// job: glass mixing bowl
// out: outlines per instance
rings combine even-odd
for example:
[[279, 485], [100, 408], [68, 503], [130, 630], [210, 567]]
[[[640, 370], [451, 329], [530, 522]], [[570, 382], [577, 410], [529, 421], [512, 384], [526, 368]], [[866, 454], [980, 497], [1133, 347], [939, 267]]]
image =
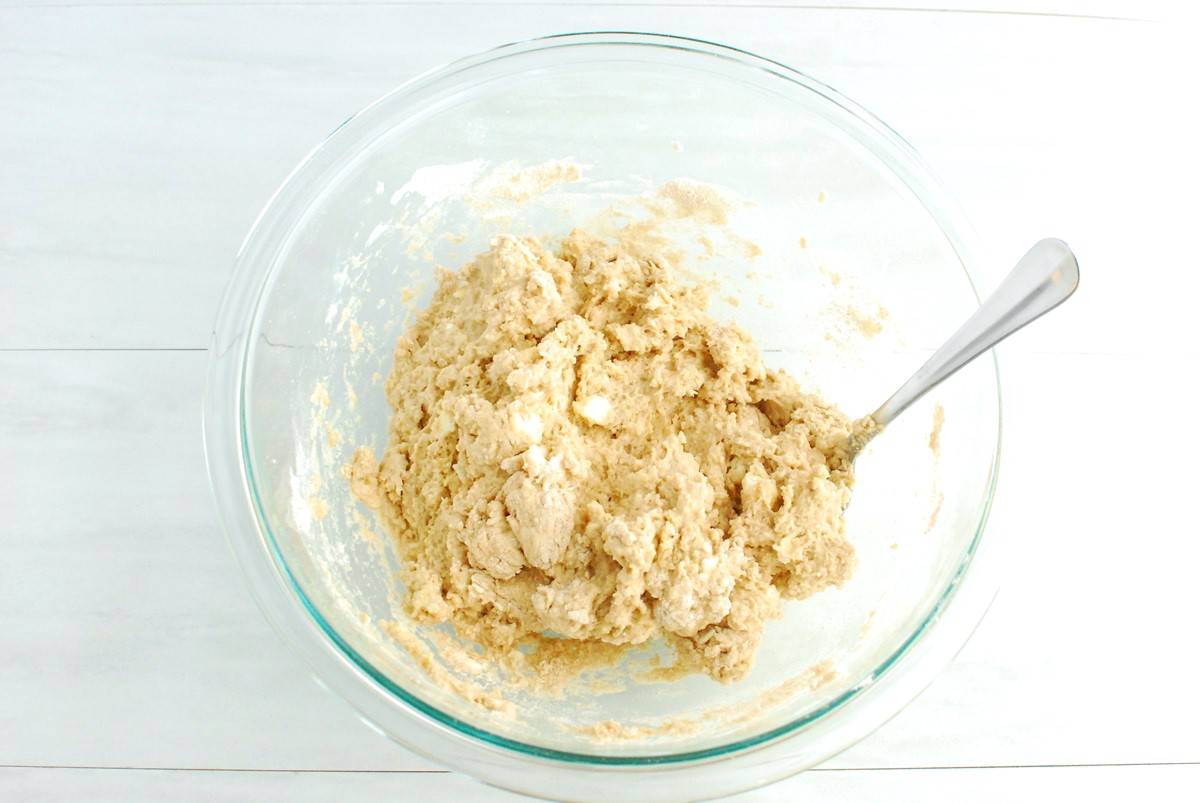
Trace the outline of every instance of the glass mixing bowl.
[[[229, 540], [267, 617], [324, 683], [377, 728], [416, 752], [495, 784], [536, 795], [617, 800], [717, 796], [769, 782], [811, 766], [868, 734], [913, 698], [967, 639], [995, 591], [980, 544], [997, 470], [999, 428], [998, 376], [994, 359], [978, 360], [923, 399], [862, 455], [846, 526], [860, 563], [847, 585], [785, 606], [785, 617], [769, 624], [755, 669], [731, 686], [697, 675], [669, 683], [630, 683], [552, 698], [514, 692], [520, 716], [504, 717], [446, 690], [379, 623], [397, 618], [396, 558], [370, 515], [351, 495], [342, 470], [357, 445], [386, 446], [389, 412], [380, 380], [389, 370], [395, 337], [431, 294], [436, 263], [457, 267], [504, 231], [556, 239], [609, 204], [678, 177], [708, 183], [742, 199], [737, 224], [763, 248], [757, 259], [710, 259], [703, 268], [742, 302], [718, 301], [713, 314], [734, 318], [754, 336], [772, 365], [786, 369], [853, 416], [873, 410], [979, 304], [971, 278], [979, 263], [967, 227], [909, 146], [876, 118], [815, 80], [778, 63], [721, 45], [661, 35], [604, 33], [559, 36], [502, 47], [420, 76], [343, 123], [297, 167], [268, 204], [245, 241], [216, 323], [205, 409], [205, 441], [212, 484]], [[558, 159], [582, 165], [582, 177], [549, 188], [518, 184], [499, 207], [469, 202], [481, 183]], [[637, 726], [689, 720], [694, 726], [603, 743], [583, 731], [603, 719]], [[791, 683], [816, 666], [836, 672], [825, 683]], [[934, 417], [943, 414], [939, 449], [930, 448]]]

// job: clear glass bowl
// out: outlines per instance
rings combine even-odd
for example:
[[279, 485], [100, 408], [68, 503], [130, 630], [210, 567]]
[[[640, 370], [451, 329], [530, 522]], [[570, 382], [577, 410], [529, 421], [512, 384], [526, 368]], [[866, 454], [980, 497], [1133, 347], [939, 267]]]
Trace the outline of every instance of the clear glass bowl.
[[[979, 304], [971, 278], [979, 259], [967, 227], [909, 146], [880, 121], [833, 90], [781, 64], [717, 44], [660, 35], [594, 32], [507, 45], [420, 76], [346, 121], [299, 165], [264, 210], [244, 243], [216, 324], [205, 410], [205, 437], [210, 476], [228, 537], [265, 614], [323, 682], [381, 731], [419, 753], [498, 785], [536, 795], [617, 800], [715, 796], [766, 783], [811, 766], [866, 735], [910, 701], [966, 640], [995, 591], [980, 544], [996, 476], [1000, 423], [995, 360], [978, 360], [913, 408], [863, 455], [847, 525], [860, 565], [848, 585], [787, 606], [784, 618], [769, 625], [755, 670], [741, 682], [725, 686], [698, 675], [668, 684], [631, 683], [611, 693], [571, 694], [557, 701], [519, 694], [520, 718], [499, 717], [438, 686], [377, 625], [395, 615], [394, 554], [349, 492], [342, 470], [356, 445], [386, 446], [389, 412], [380, 381], [410, 309], [401, 302], [408, 289], [417, 308], [430, 296], [434, 262], [457, 267], [502, 230], [557, 238], [613, 200], [680, 177], [711, 183], [748, 200], [744, 225], [764, 246], [756, 261], [715, 260], [706, 267], [744, 302], [717, 308], [750, 330], [775, 366], [785, 368], [854, 416], [874, 408]], [[496, 214], [481, 215], [461, 199], [474, 176], [505, 164], [534, 165], [567, 157], [584, 166], [584, 177]], [[606, 718], [635, 725], [690, 717], [705, 720], [698, 730], [600, 744], [577, 729]], [[822, 661], [837, 667], [834, 681], [761, 706], [765, 696]], [[888, 311], [880, 333], [845, 326], [854, 309], [878, 316], [878, 305]], [[937, 405], [946, 414], [936, 458], [928, 442]], [[737, 717], [708, 717], [715, 706], [749, 712]]]

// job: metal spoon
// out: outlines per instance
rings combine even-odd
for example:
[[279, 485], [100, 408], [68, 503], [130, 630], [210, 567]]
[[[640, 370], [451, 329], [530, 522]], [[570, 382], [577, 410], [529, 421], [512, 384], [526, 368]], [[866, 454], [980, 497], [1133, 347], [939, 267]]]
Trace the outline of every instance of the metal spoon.
[[997, 289], [921, 368], [872, 414], [856, 423], [847, 451], [851, 460], [880, 431], [923, 395], [971, 361], [1013, 333], [1059, 305], [1072, 295], [1078, 286], [1079, 272], [1077, 260], [1065, 242], [1057, 239], [1043, 239], [1035, 244], [1021, 259]]

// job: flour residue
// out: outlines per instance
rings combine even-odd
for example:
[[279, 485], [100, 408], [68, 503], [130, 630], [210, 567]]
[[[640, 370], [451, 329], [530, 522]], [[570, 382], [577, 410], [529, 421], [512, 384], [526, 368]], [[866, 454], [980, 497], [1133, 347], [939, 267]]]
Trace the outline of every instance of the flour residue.
[[927, 443], [933, 459], [933, 506], [925, 529], [926, 533], [931, 532], [936, 525], [944, 502], [944, 494], [940, 489], [941, 435], [945, 419], [945, 412], [942, 404], [938, 402], [934, 405], [931, 428]]
[[381, 629], [414, 660], [427, 677], [437, 685], [476, 705], [498, 714], [513, 717], [517, 714], [514, 704], [497, 693], [486, 690], [478, 684], [462, 679], [446, 669], [442, 661], [407, 625], [398, 621], [385, 620], [378, 623]]
[[687, 736], [715, 727], [726, 727], [744, 724], [795, 698], [798, 694], [815, 692], [836, 680], [838, 672], [832, 660], [827, 659], [813, 665], [799, 675], [781, 683], [743, 703], [711, 707], [692, 717], [669, 718], [657, 723], [623, 723], [608, 719], [573, 729], [598, 742], [617, 742], [669, 736]]
[[315, 386], [310, 398], [310, 402], [318, 408], [321, 413], [329, 408], [331, 404], [331, 400], [326, 386], [324, 382], [318, 382]]
[[584, 172], [580, 165], [568, 159], [558, 159], [523, 168], [516, 162], [507, 163], [499, 166], [472, 186], [468, 198], [468, 203], [481, 209], [492, 209], [503, 203], [524, 204], [557, 186], [581, 181]]

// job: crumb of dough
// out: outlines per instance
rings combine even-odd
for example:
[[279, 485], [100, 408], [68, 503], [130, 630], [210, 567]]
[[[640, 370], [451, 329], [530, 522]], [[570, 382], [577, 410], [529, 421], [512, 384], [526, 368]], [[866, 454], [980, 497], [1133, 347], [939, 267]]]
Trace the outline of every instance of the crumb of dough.
[[827, 199], [827, 193], [823, 190], [818, 193], [817, 198], [817, 203], [824, 203]]
[[310, 511], [314, 519], [321, 520], [325, 518], [329, 512], [329, 505], [322, 497], [315, 496], [310, 496], [308, 500]]
[[802, 249], [807, 249], [808, 245], [807, 237], [801, 236], [798, 241], [799, 247]]
[[342, 442], [342, 435], [340, 431], [331, 424], [326, 424], [326, 439], [327, 445], [331, 448], [335, 448]]
[[677, 219], [690, 218], [710, 225], [725, 226], [728, 222], [728, 216], [732, 208], [730, 202], [713, 187], [702, 183], [683, 180], [672, 180], [663, 184], [656, 192], [656, 203], [649, 203], [651, 210], [666, 217]]
[[683, 146], [681, 142], [677, 141], [672, 141], [670, 144], [671, 149], [676, 152], [683, 152]]
[[323, 382], [318, 382], [315, 387], [313, 392], [310, 397], [310, 401], [313, 405], [325, 410], [329, 408], [331, 401], [327, 388]]
[[364, 335], [362, 328], [356, 320], [349, 321], [349, 339], [351, 352], [357, 352], [359, 348], [363, 345]]
[[377, 509], [381, 506], [380, 491], [378, 480], [379, 466], [374, 453], [369, 447], [358, 447], [353, 454], [351, 462], [343, 468], [343, 473], [348, 479], [352, 494], [370, 508]]
[[[431, 305], [399, 339], [385, 393], [393, 409], [389, 443], [379, 462], [360, 448], [346, 473], [357, 495], [376, 504], [401, 557], [406, 612], [420, 624], [452, 623], [460, 637], [476, 641], [493, 660], [511, 659], [536, 641], [530, 662], [569, 663], [576, 654], [615, 660], [627, 648], [664, 635], [675, 643], [682, 659], [721, 682], [739, 679], [750, 670], [767, 620], [778, 616], [782, 599], [802, 599], [848, 580], [856, 561], [842, 522], [854, 478], [844, 449], [853, 425], [842, 413], [801, 389], [786, 373], [768, 369], [746, 332], [708, 316], [709, 288], [687, 284], [663, 253], [642, 250], [636, 238], [611, 243], [576, 231], [554, 253], [532, 238], [503, 237], [458, 272], [442, 271]], [[724, 221], [724, 210], [697, 185], [674, 182], [659, 190], [658, 202], [715, 223]]]
[[578, 182], [583, 176], [581, 166], [569, 160], [559, 159], [520, 169], [515, 163], [502, 165], [480, 183], [472, 199], [473, 205], [480, 208], [490, 208], [502, 201], [523, 204], [547, 192], [557, 185]]

